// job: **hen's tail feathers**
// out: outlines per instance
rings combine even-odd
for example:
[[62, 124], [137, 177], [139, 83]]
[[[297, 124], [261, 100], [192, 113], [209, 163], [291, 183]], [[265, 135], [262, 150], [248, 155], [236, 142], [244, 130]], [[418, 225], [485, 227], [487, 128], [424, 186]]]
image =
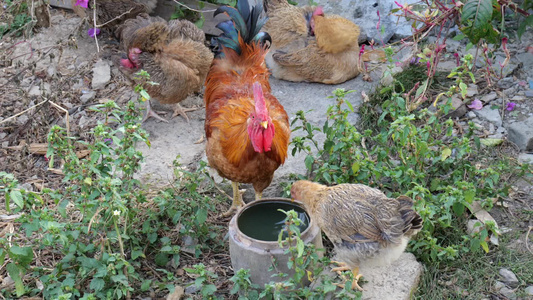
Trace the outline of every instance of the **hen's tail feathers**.
[[420, 230], [423, 224], [423, 221], [419, 214], [413, 209], [413, 200], [406, 196], [400, 196], [396, 199], [400, 204], [400, 208], [399, 210], [401, 214], [402, 218], [404, 222], [404, 227], [403, 232], [406, 233], [409, 231]]
[[263, 47], [267, 42], [271, 43], [271, 38], [269, 34], [265, 32], [260, 32], [261, 28], [266, 22], [267, 18], [259, 18], [264, 8], [261, 2], [250, 8], [249, 4], [247, 0], [238, 0], [236, 8], [228, 6], [221, 6], [214, 12], [214, 16], [224, 12], [229, 16], [231, 20], [224, 21], [215, 26], [223, 32], [220, 36], [212, 39], [211, 43], [215, 47], [216, 57], [223, 57], [223, 48], [229, 48], [235, 50], [240, 56], [241, 52], [240, 38], [246, 44], [258, 43]]

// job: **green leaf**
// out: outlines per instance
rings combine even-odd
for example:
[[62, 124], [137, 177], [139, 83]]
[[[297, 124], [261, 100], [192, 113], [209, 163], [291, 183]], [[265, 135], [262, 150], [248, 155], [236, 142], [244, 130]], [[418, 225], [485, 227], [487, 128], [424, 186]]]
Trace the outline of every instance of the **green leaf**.
[[201, 224], [205, 223], [205, 222], [207, 218], [207, 210], [205, 209], [198, 209], [197, 214], [196, 212], [196, 217], [197, 221]]
[[26, 247], [12, 246], [9, 250], [10, 255], [8, 255], [20, 265], [20, 266], [25, 267], [31, 263], [33, 259], [33, 251], [31, 247]]
[[451, 155], [452, 151], [450, 148], [446, 148], [442, 151], [441, 156], [441, 161], [444, 161], [445, 160]]
[[351, 112], [354, 112], [354, 109], [352, 105], [349, 101], [345, 100], [345, 102], [349, 108]]
[[474, 45], [472, 42], [470, 42], [466, 45], [465, 50], [466, 51], [467, 51], [471, 49]]
[[304, 250], [304, 244], [303, 240], [299, 239], [297, 241], [297, 247], [298, 257], [302, 257]]
[[465, 198], [465, 201], [469, 203], [472, 203], [474, 199], [475, 195], [475, 190], [465, 190], [463, 194]]
[[91, 282], [89, 287], [96, 292], [100, 291], [104, 288], [105, 284], [105, 282], [103, 279], [99, 278], [93, 278]]
[[13, 263], [9, 263], [6, 267], [6, 269], [8, 273], [11, 278], [15, 283], [16, 292], [18, 297], [22, 296], [24, 293], [24, 285], [22, 281], [21, 272], [21, 271], [17, 265]]
[[466, 36], [463, 34], [460, 34], [456, 35], [453, 39], [453, 40], [458, 41], [459, 41], [465, 38]]
[[490, 23], [493, 13], [492, 0], [468, 0], [462, 8], [461, 15], [461, 23], [468, 27], [464, 29], [463, 33], [465, 33], [473, 43], [476, 43], [487, 34], [492, 27]]
[[159, 266], [164, 266], [168, 263], [169, 259], [167, 254], [161, 252], [157, 254], [154, 259], [156, 264]]
[[489, 248], [487, 243], [486, 241], [482, 241], [481, 240], [480, 245], [485, 252], [487, 253], [489, 252]]
[[454, 211], [457, 216], [461, 216], [464, 212], [465, 206], [462, 204], [458, 202], [454, 202], [452, 206], [453, 211]]
[[2, 264], [4, 263], [7, 252], [4, 249], [0, 248], [0, 265], [4, 265]]
[[212, 284], [208, 284], [203, 286], [201, 292], [203, 296], [206, 296], [213, 295], [217, 290], [216, 286]]
[[22, 194], [20, 191], [16, 190], [12, 190], [10, 193], [10, 197], [16, 205], [22, 208], [24, 207], [24, 203], [23, 199]]
[[304, 162], [305, 162], [305, 165], [308, 170], [312, 170], [312, 166], [314, 162], [314, 158], [310, 155], [307, 155]]
[[360, 163], [358, 162], [354, 162], [352, 165], [352, 170], [355, 176], [356, 173], [357, 174], [360, 168]]
[[502, 139], [492, 138], [483, 138], [485, 139], [480, 139], [480, 143], [484, 145], [489, 147], [493, 147], [499, 145], [503, 143], [503, 141]]
[[150, 288], [152, 281], [153, 280], [147, 280], [143, 281], [143, 282], [141, 286], [141, 291], [148, 291]]
[[463, 99], [465, 99], [467, 92], [468, 87], [467, 86], [465, 83], [461, 82], [459, 85], [461, 91], [461, 95]]
[[143, 89], [144, 90], [142, 90], [138, 93], [141, 95], [142, 99], [142, 101], [150, 100], [150, 96], [147, 91]]
[[520, 40], [522, 36], [525, 33], [526, 27], [533, 27], [533, 13], [526, 18], [526, 19], [521, 22], [517, 30], [517, 34], [519, 38]]
[[146, 257], [143, 252], [142, 250], [133, 250], [131, 256], [132, 260], [134, 260], [140, 257], [146, 258], [144, 257]]

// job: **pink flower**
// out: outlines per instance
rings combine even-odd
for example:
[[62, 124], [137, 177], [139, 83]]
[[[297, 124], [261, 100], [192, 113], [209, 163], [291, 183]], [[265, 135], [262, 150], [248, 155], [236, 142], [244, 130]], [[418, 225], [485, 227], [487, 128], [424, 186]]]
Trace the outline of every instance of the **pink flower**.
[[89, 0], [77, 0], [75, 5], [82, 6], [80, 7], [88, 8], [88, 4]]
[[381, 17], [380, 19], [380, 13], [378, 9], [377, 11], [378, 21], [376, 27], [376, 28], [379, 32], [380, 25], [380, 21]]
[[511, 111], [514, 110], [514, 109], [516, 105], [516, 103], [512, 102], [508, 102], [510, 103], [507, 103], [506, 109], [507, 111]]
[[478, 99], [477, 98], [473, 100], [470, 105], [466, 106], [468, 107], [475, 110], [480, 110], [484, 107], [483, 106], [482, 102]]
[[456, 64], [458, 68], [460, 65], [459, 53], [458, 55], [457, 51], [455, 54], [454, 52], [454, 55], [456, 59]]
[[98, 35], [100, 34], [100, 29], [98, 28], [90, 28], [88, 31], [88, 35], [92, 38], [93, 38]]

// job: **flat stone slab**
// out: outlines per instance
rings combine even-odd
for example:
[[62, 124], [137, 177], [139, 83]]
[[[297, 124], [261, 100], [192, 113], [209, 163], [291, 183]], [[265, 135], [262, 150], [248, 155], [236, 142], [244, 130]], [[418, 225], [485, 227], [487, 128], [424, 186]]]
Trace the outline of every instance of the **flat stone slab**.
[[[418, 286], [423, 270], [422, 264], [418, 262], [412, 253], [403, 253], [398, 260], [387, 266], [377, 267], [365, 267], [360, 268], [359, 273], [363, 276], [360, 284], [363, 289], [362, 300], [407, 300], [411, 299]], [[330, 268], [326, 268], [323, 272], [328, 277], [334, 278], [338, 275], [330, 271]], [[319, 280], [311, 284], [311, 286], [321, 284]], [[330, 293], [325, 299], [334, 299]]]

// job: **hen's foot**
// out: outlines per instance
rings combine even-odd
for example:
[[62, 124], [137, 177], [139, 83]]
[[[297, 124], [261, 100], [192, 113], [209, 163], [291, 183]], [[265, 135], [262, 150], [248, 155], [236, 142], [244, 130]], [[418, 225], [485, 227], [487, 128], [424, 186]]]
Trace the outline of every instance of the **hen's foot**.
[[149, 118], [152, 117], [161, 121], [168, 123], [169, 121], [162, 117], [154, 111], [151, 107], [150, 101], [148, 100], [147, 99], [146, 112], [146, 113], [142, 120], [142, 124], [143, 123]]
[[[357, 267], [353, 269], [350, 268], [346, 263], [342, 262], [333, 261], [331, 262], [340, 266], [332, 269], [331, 272], [337, 272], [341, 277], [342, 275], [341, 271], [344, 271], [351, 270], [354, 278], [352, 282], [351, 288], [353, 289], [354, 288], [360, 291], [364, 290], [359, 286], [358, 282], [359, 280], [362, 276], [362, 274], [359, 274], [359, 268]], [[340, 287], [344, 288], [344, 284], [336, 284]]]
[[185, 118], [188, 123], [189, 121], [189, 119], [186, 113], [186, 112], [198, 110], [199, 108], [200, 107], [187, 108], [183, 108], [179, 103], [175, 105], [175, 107], [174, 112], [171, 118], [173, 118], [179, 115], [181, 115]]

